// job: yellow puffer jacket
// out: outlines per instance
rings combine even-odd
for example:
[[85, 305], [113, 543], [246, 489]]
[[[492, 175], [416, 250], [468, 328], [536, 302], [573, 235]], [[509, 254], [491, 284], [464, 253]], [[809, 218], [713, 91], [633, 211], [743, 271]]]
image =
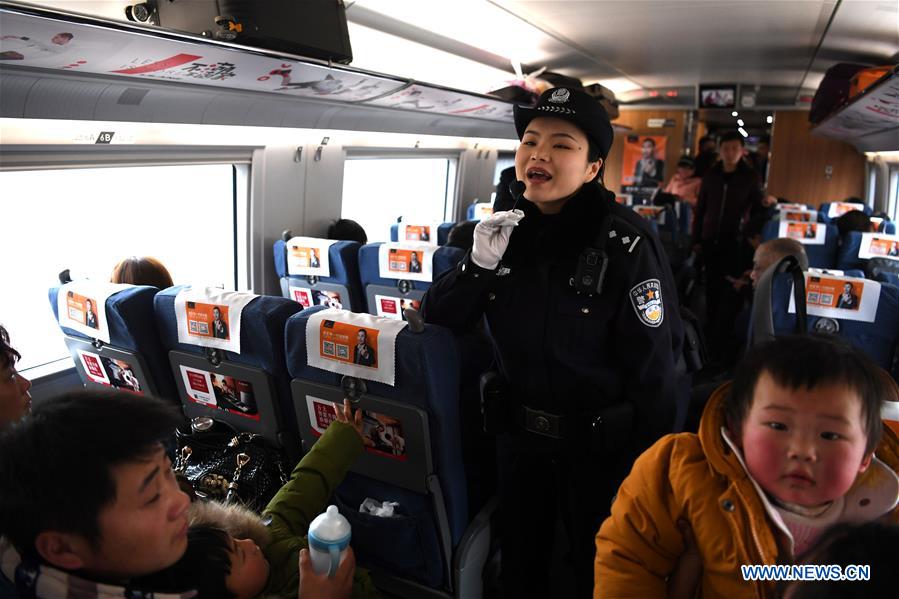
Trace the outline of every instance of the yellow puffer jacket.
[[[620, 487], [609, 518], [603, 524], [596, 537], [595, 581], [594, 598], [666, 597], [666, 578], [673, 572], [684, 549], [683, 537], [677, 526], [678, 519], [686, 519], [692, 527], [702, 559], [702, 573], [697, 596], [731, 598], [774, 597], [774, 582], [743, 581], [740, 565], [789, 563], [793, 558], [778, 546], [778, 530], [768, 514], [763, 501], [737, 456], [721, 435], [725, 421], [722, 402], [731, 388], [727, 383], [714, 393], [704, 411], [698, 434], [686, 433], [665, 436], [638, 458], [630, 474]], [[861, 475], [847, 495], [895, 483], [895, 476], [888, 470], [899, 471], [899, 437], [885, 426], [883, 438], [876, 451], [877, 460]], [[899, 522], [899, 508], [894, 508], [888, 517]]]

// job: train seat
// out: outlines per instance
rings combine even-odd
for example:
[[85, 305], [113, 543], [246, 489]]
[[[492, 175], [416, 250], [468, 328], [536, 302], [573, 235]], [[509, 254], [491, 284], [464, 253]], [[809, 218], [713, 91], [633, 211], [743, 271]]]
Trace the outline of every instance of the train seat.
[[850, 208], [849, 203], [837, 202], [826, 202], [819, 205], [818, 209], [823, 221], [827, 223], [831, 223], [849, 208], [852, 209], [861, 210], [870, 217], [873, 212], [871, 207], [861, 204], [850, 203], [853, 205]]
[[[417, 309], [424, 294], [434, 280], [446, 271], [456, 266], [464, 256], [465, 252], [459, 248], [444, 246], [439, 247], [420, 245], [372, 243], [361, 247], [359, 251], [360, 273], [364, 295], [369, 313], [374, 315], [397, 319], [402, 319], [402, 309], [409, 307]], [[408, 257], [413, 251], [423, 263], [420, 273], [391, 272], [389, 265], [389, 257], [394, 249], [400, 257]], [[430, 268], [430, 275], [426, 264], [428, 255], [431, 255]]]
[[361, 244], [353, 241], [343, 241], [319, 240], [332, 245], [328, 248], [329, 276], [319, 276], [292, 274], [289, 271], [288, 243], [292, 237], [289, 230], [282, 233], [282, 238], [273, 244], [273, 253], [275, 269], [281, 285], [282, 296], [297, 302], [304, 308], [316, 305], [336, 305], [352, 311], [365, 311], [365, 298], [360, 280], [359, 272], [358, 255]]
[[[869, 270], [869, 261], [877, 260], [879, 264], [884, 265], [892, 258], [899, 258], [899, 236], [882, 233], [865, 233], [852, 231], [848, 233], [839, 249], [837, 257], [837, 268], [844, 270], [853, 269]], [[899, 260], [895, 260], [898, 264]]]
[[66, 296], [73, 290], [72, 301], [77, 301], [74, 294], [91, 295], [87, 289], [76, 284], [69, 285], [68, 270], [60, 275], [61, 285], [49, 288], [48, 297], [79, 375], [86, 386], [110, 387], [165, 398], [177, 402], [178, 394], [153, 317], [153, 300], [159, 291], [156, 287], [115, 285], [104, 283], [92, 284], [93, 291], [103, 295], [113, 290], [105, 301], [105, 312], [98, 318], [105, 319], [108, 329], [108, 341], [86, 332], [84, 326], [60, 324], [59, 294]]
[[[852, 345], [864, 351], [877, 363], [889, 372], [892, 368], [893, 359], [899, 340], [899, 287], [866, 279], [846, 276], [819, 275], [815, 273], [803, 273], [807, 319], [806, 331], [839, 335]], [[796, 301], [802, 301], [801, 289], [794, 299], [794, 283], [790, 273], [775, 273], [776, 265], [764, 274], [756, 288], [754, 304], [758, 303], [759, 310], [753, 313], [753, 339], [759, 339], [767, 335], [774, 336], [791, 334], [797, 330]], [[854, 307], [844, 309], [837, 308], [841, 305], [840, 297], [846, 284], [850, 284]], [[770, 309], [770, 316], [763, 314], [766, 306]]]
[[[429, 230], [434, 226], [429, 224], [421, 224], [415, 225], [410, 223], [409, 228], [405, 230], [405, 238], [402, 242], [416, 242], [421, 241], [421, 232], [413, 229], [412, 227], [429, 227], [428, 238], [424, 242], [434, 242]], [[437, 230], [436, 245], [442, 246], [446, 244], [450, 230], [457, 223], [451, 222], [444, 222], [436, 226]], [[391, 242], [399, 242], [400, 230], [404, 228], [404, 224], [401, 218], [397, 223], [392, 224], [390, 228], [390, 238]]]
[[[305, 448], [312, 445], [334, 417], [330, 402], [340, 404], [345, 396], [365, 412], [363, 420], [367, 448], [335, 493], [337, 506], [353, 527], [353, 548], [360, 564], [370, 567], [377, 586], [396, 596], [480, 598], [483, 585], [481, 573], [490, 547], [490, 514], [495, 508], [495, 500], [470, 519], [461, 445], [459, 390], [460, 355], [454, 336], [447, 328], [424, 324], [414, 311], [408, 323], [316, 307], [290, 317], [286, 327], [287, 361], [298, 428]], [[358, 377], [360, 366], [324, 363], [328, 343], [326, 335], [338, 335], [348, 330], [349, 346], [357, 343], [353, 333], [360, 327], [381, 327], [374, 349], [377, 356], [395, 356], [394, 363], [377, 361], [375, 367], [394, 375], [393, 381], [377, 376], [378, 380]], [[397, 502], [395, 517], [379, 517], [361, 511], [360, 506], [368, 499]], [[319, 357], [306, 353], [309, 347], [321, 348]], [[345, 362], [356, 350], [344, 347]]]
[[[762, 231], [762, 241], [768, 241], [786, 235], [782, 225], [789, 226], [794, 224], [798, 227], [813, 227], [816, 236], [810, 238], [789, 236], [803, 244], [808, 258], [809, 266], [816, 268], [837, 268], [842, 269], [855, 268], [851, 266], [847, 267], [840, 266], [838, 259], [839, 243], [839, 234], [835, 225], [820, 223], [811, 223], [807, 224], [798, 222], [794, 223], [777, 219], [772, 219], [765, 224]], [[819, 227], [824, 229], [823, 235], [818, 235]]]
[[284, 448], [291, 459], [300, 455], [296, 434], [284, 350], [284, 327], [289, 317], [303, 309], [299, 304], [285, 298], [213, 290], [229, 307], [226, 320], [230, 329], [238, 321], [234, 310], [241, 308], [239, 318], [239, 347], [224, 349], [214, 340], [188, 338], [189, 343], [180, 341], [178, 319], [182, 317], [182, 327], [194, 328], [189, 309], [208, 310], [219, 300], [207, 304], [182, 300], [181, 309], [189, 313], [179, 315], [179, 292], [193, 292], [189, 286], [176, 286], [159, 293], [154, 300], [155, 318], [163, 346], [166, 350], [184, 411], [189, 418], [205, 416], [226, 422], [239, 431], [262, 435], [266, 440]]
[[468, 206], [466, 213], [466, 220], [482, 220], [493, 214], [493, 204], [488, 202], [482, 203], [473, 203]]

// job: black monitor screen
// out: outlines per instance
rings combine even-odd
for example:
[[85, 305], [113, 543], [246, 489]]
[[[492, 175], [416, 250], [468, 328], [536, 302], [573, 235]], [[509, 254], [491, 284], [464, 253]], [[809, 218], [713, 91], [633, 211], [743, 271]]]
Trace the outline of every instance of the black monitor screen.
[[699, 108], [732, 108], [736, 106], [736, 85], [705, 85], [699, 87]]

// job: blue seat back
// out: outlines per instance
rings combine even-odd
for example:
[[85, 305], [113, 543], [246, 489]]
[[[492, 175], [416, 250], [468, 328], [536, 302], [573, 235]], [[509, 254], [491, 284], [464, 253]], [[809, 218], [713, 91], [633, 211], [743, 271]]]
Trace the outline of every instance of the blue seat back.
[[[299, 304], [283, 297], [259, 296], [249, 302], [243, 309], [241, 316], [240, 353], [215, 350], [214, 355], [206, 348], [179, 342], [175, 304], [176, 295], [184, 287], [173, 287], [158, 293], [154, 300], [155, 318], [163, 346], [169, 353], [170, 369], [174, 376], [185, 412], [189, 417], [208, 416], [227, 422], [239, 430], [259, 434], [293, 452], [297, 450], [294, 418], [290, 398], [290, 380], [286, 368], [284, 348], [284, 328], [288, 318], [302, 310]], [[198, 402], [191, 398], [183, 369], [196, 370], [233, 378], [250, 384], [255, 402], [255, 413], [241, 413], [236, 410], [221, 409]]]
[[[839, 328], [837, 334], [854, 346], [868, 354], [874, 361], [888, 371], [891, 370], [894, 351], [899, 340], [899, 287], [885, 283], [881, 285], [879, 301], [874, 322], [865, 322], [841, 319], [831, 319], [837, 321]], [[775, 336], [794, 334], [796, 325], [796, 314], [788, 312], [793, 286], [789, 273], [781, 273], [774, 276], [772, 291], [772, 305]], [[808, 332], [817, 331], [818, 322], [823, 317], [808, 315]]]
[[[436, 244], [442, 246], [446, 244], [450, 230], [457, 223], [451, 222], [446, 222], [438, 225], [437, 232], [437, 239]], [[395, 223], [391, 225], [390, 232], [390, 240], [393, 242], [397, 242], [399, 233], [399, 223]]]
[[473, 203], [468, 206], [466, 213], [466, 220], [480, 220], [478, 216], [478, 208], [481, 206], [489, 206], [492, 211], [493, 204], [489, 203]]
[[[395, 386], [365, 380], [357, 405], [362, 409], [400, 420], [405, 443], [405, 460], [368, 451], [357, 461], [337, 492], [337, 504], [353, 526], [353, 546], [360, 563], [433, 588], [447, 587], [450, 554], [461, 540], [468, 523], [467, 492], [461, 450], [459, 391], [460, 356], [454, 336], [449, 330], [433, 325], [424, 325], [422, 332], [414, 333], [408, 326], [398, 334], [396, 342]], [[295, 315], [288, 320], [286, 328], [287, 367], [292, 378], [293, 398], [301, 437], [305, 446], [316, 439], [310, 419], [312, 399], [340, 402], [345, 395], [344, 376], [307, 365], [306, 327], [311, 315], [323, 309], [316, 307]], [[399, 518], [380, 518], [360, 513], [359, 504], [368, 497], [382, 501], [394, 501], [400, 504]]]
[[[66, 342], [78, 372], [85, 384], [93, 385], [96, 377], [92, 378], [86, 371], [80, 355], [85, 352], [99, 355], [104, 368], [108, 360], [121, 360], [130, 364], [144, 392], [177, 402], [178, 395], [166, 354], [155, 325], [153, 302], [158, 289], [150, 286], [135, 286], [111, 295], [106, 302], [106, 313], [111, 343], [103, 345], [98, 349], [91, 338], [68, 327], [60, 327], [66, 336]], [[58, 323], [58, 302], [59, 285], [49, 288], [48, 297]]]
[[[368, 312], [377, 315], [376, 295], [386, 296], [405, 300], [420, 301], [431, 282], [384, 278], [380, 276], [379, 253], [382, 243], [371, 243], [361, 247], [359, 253], [360, 274]], [[465, 251], [459, 248], [447, 246], [441, 246], [433, 253], [432, 270], [433, 277], [435, 281], [441, 274], [457, 265], [465, 255]]]
[[[839, 245], [839, 235], [835, 226], [830, 224], [818, 224], [825, 227], [825, 244], [803, 244], [810, 266], [816, 268], [834, 268], [845, 270], [839, 263], [838, 257]], [[768, 241], [779, 237], [780, 219], [769, 220], [763, 227], [762, 236], [763, 241]]]
[[883, 283], [887, 283], [899, 287], [899, 273], [889, 272], [880, 272], [875, 279], [876, 280]]
[[358, 251], [362, 244], [352, 241], [338, 241], [331, 245], [328, 252], [331, 276], [325, 277], [311, 277], [288, 274], [287, 263], [287, 248], [285, 240], [278, 240], [273, 245], [273, 252], [275, 271], [279, 279], [283, 297], [294, 300], [289, 287], [296, 287], [308, 289], [314, 292], [329, 292], [338, 294], [343, 308], [353, 311], [362, 311], [366, 307], [359, 275]]

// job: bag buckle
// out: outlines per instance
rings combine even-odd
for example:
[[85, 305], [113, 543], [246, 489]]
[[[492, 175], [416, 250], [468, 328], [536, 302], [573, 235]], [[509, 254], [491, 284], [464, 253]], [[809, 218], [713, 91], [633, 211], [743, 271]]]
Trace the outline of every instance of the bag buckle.
[[556, 439], [563, 439], [562, 427], [564, 416], [557, 415], [523, 406], [525, 418], [524, 427], [526, 431]]

